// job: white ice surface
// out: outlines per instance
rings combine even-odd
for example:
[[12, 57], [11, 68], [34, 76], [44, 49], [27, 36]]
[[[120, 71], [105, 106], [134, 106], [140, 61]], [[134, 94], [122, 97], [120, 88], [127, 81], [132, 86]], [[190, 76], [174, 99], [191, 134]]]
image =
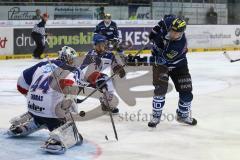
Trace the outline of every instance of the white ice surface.
[[[240, 160], [240, 62], [233, 63], [229, 63], [221, 53], [196, 53], [188, 55], [190, 71], [192, 75], [194, 90], [194, 100], [192, 105], [193, 115], [198, 121], [198, 125], [194, 127], [181, 125], [175, 121], [163, 120], [156, 129], [152, 130], [147, 127], [147, 121], [144, 119], [146, 115], [151, 113], [151, 98], [138, 98], [137, 103], [135, 107], [128, 107], [124, 102], [120, 101], [119, 107], [121, 111], [121, 116], [126, 116], [125, 112], [128, 113], [128, 119], [122, 120], [119, 116], [115, 116], [115, 121], [119, 137], [119, 142], [115, 141], [108, 115], [89, 121], [77, 123], [79, 130], [85, 139], [84, 144], [79, 147], [75, 147], [71, 149], [64, 155], [50, 155], [42, 153], [39, 149], [41, 145], [48, 136], [48, 131], [41, 131], [23, 139], [16, 139], [8, 138], [4, 133], [9, 126], [9, 119], [26, 111], [26, 103], [25, 98], [16, 92], [16, 80], [22, 70], [36, 63], [36, 61], [30, 60], [14, 60], [0, 61], [0, 160], [38, 160], [42, 159], [55, 160], [81, 160], [90, 159], [113, 160], [181, 160]], [[174, 114], [177, 107], [178, 96], [176, 92], [171, 92], [167, 97], [164, 112], [169, 114], [168, 118], [171, 120], [171, 115]], [[140, 114], [139, 118], [131, 116], [132, 122], [129, 118], [130, 113], [137, 115], [138, 110]], [[107, 133], [109, 141], [104, 138]], [[131, 90], [137, 90], [140, 88], [136, 87]], [[148, 90], [145, 85], [144, 90]], [[92, 105], [89, 101], [87, 105]]]

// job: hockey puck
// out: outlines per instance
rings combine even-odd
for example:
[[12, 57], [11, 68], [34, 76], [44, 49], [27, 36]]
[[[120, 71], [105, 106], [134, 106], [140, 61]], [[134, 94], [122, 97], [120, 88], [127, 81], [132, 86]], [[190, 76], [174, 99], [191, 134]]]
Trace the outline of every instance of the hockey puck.
[[82, 117], [86, 116], [85, 115], [85, 112], [84, 111], [80, 111], [79, 115]]
[[108, 142], [108, 138], [107, 135], [105, 135], [105, 138]]

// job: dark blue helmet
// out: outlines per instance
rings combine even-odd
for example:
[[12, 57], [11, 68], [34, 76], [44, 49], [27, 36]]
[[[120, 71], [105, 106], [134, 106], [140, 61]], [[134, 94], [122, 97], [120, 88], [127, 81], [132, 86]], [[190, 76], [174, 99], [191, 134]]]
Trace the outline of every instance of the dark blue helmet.
[[105, 36], [100, 34], [94, 34], [93, 39], [94, 46], [95, 45], [99, 43], [103, 43], [107, 41], [105, 40], [107, 40]]

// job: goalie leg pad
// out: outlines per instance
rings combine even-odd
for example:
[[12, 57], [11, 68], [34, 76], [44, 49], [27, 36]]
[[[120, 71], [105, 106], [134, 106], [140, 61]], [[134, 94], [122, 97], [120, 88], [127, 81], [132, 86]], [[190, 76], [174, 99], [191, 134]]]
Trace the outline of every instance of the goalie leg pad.
[[32, 118], [31, 114], [28, 112], [25, 113], [19, 116], [15, 117], [10, 120], [10, 123], [13, 125], [19, 125], [28, 121]]
[[53, 154], [62, 154], [66, 152], [66, 149], [64, 145], [60, 141], [53, 139], [49, 138], [41, 148], [42, 150]]
[[26, 136], [32, 133], [44, 128], [46, 126], [42, 126], [36, 123], [32, 117], [31, 119], [27, 121], [24, 123], [22, 123], [18, 125], [13, 124], [9, 129], [7, 132], [8, 135], [14, 137], [21, 137]]
[[154, 95], [157, 96], [165, 96], [166, 92], [167, 94], [168, 84], [168, 79], [169, 81], [168, 74], [168, 68], [166, 66], [160, 65], [153, 65], [153, 85], [155, 86]]
[[[60, 145], [66, 149], [73, 147], [74, 145], [78, 145], [82, 144], [83, 140], [82, 136], [79, 134], [74, 123], [69, 121], [69, 122], [66, 123], [58, 128], [54, 130], [50, 133], [50, 138], [48, 139], [52, 140], [57, 141]], [[47, 145], [46, 148], [48, 150], [50, 145]], [[50, 150], [51, 152], [51, 149]]]

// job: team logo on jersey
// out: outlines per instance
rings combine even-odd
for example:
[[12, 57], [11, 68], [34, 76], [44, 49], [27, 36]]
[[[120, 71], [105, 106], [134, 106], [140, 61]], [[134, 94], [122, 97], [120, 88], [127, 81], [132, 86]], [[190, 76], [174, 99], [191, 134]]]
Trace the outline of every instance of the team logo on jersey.
[[56, 66], [51, 64], [46, 64], [48, 65], [43, 66], [42, 71], [43, 69], [43, 73], [47, 73], [51, 72], [57, 68]]
[[165, 55], [170, 59], [172, 59], [178, 55], [178, 52], [173, 50], [170, 51], [170, 52]]

